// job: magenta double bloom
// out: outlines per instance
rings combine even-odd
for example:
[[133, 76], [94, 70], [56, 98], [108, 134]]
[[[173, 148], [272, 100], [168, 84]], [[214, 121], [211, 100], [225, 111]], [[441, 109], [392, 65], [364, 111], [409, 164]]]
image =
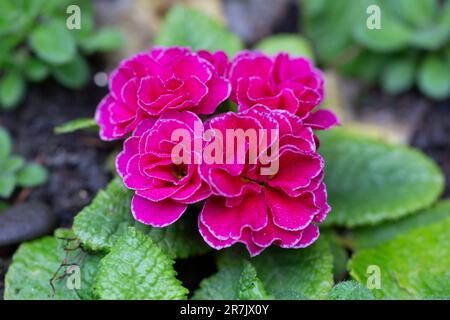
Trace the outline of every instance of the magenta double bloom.
[[[102, 140], [112, 140], [127, 137], [123, 150], [117, 158], [117, 169], [126, 186], [135, 191], [131, 209], [136, 220], [157, 227], [165, 227], [179, 219], [189, 205], [205, 201], [198, 219], [200, 233], [208, 244], [218, 250], [238, 242], [245, 244], [251, 255], [256, 255], [272, 244], [285, 248], [301, 248], [312, 244], [319, 235], [317, 224], [323, 221], [330, 209], [323, 180], [324, 161], [317, 152], [318, 139], [313, 130], [328, 129], [339, 122], [334, 114], [326, 110], [311, 111], [323, 100], [324, 77], [306, 58], [291, 58], [285, 53], [270, 57], [258, 52], [241, 52], [230, 63], [225, 53], [193, 52], [186, 48], [154, 48], [150, 52], [139, 54], [123, 62], [110, 77], [110, 92], [99, 105], [96, 116]], [[205, 138], [204, 133], [213, 130], [225, 136], [227, 130], [258, 131], [271, 130], [277, 132], [277, 155], [271, 159], [277, 162], [277, 171], [272, 174], [263, 174], [267, 159], [262, 160], [262, 154], [256, 154], [256, 161], [247, 163], [224, 161], [220, 163], [198, 162], [174, 163], [172, 155], [177, 142], [173, 140], [173, 131], [184, 130], [192, 134], [192, 146], [198, 144], [207, 149], [214, 141], [214, 137]], [[237, 104], [239, 111], [212, 115], [227, 98]], [[187, 157], [193, 159], [199, 156], [194, 146]], [[244, 140], [243, 151], [250, 153], [249, 142]]]

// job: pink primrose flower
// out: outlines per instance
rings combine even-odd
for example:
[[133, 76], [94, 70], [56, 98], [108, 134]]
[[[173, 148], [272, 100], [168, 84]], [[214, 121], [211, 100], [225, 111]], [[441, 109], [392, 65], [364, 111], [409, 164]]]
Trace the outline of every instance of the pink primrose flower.
[[[205, 123], [205, 131], [212, 129], [222, 132], [219, 137], [225, 136], [227, 129], [240, 128], [244, 130], [253, 129], [260, 133], [272, 130], [278, 133], [276, 137], [267, 137], [267, 147], [258, 153], [257, 162], [241, 164], [232, 161], [228, 164], [224, 157], [223, 164], [215, 164], [201, 163], [199, 173], [211, 188], [212, 196], [207, 199], [199, 218], [199, 229], [205, 241], [211, 246], [217, 249], [228, 247], [238, 242], [245, 244], [251, 255], [257, 255], [272, 244], [285, 248], [300, 248], [308, 246], [316, 240], [319, 235], [317, 224], [322, 222], [330, 210], [327, 200], [326, 188], [323, 182], [324, 168], [324, 161], [317, 151], [316, 138], [310, 126], [305, 124], [300, 117], [294, 115], [285, 110], [272, 110], [265, 106], [257, 105], [238, 113], [228, 113], [216, 116]], [[269, 167], [274, 161], [278, 162], [278, 170], [271, 174], [263, 173], [264, 168]], [[250, 158], [248, 139], [237, 147], [246, 152], [246, 159]], [[278, 152], [270, 150], [277, 140]], [[216, 142], [212, 139], [205, 147]]]
[[103, 140], [111, 140], [123, 138], [133, 130], [144, 119], [151, 117], [159, 117], [165, 110], [190, 110], [197, 114], [212, 114], [220, 103], [227, 99], [231, 91], [230, 83], [223, 75], [228, 63], [228, 58], [223, 52], [209, 53], [202, 51], [197, 54], [186, 48], [175, 47], [171, 48], [156, 47], [149, 52], [139, 54], [122, 62], [110, 77], [109, 92], [99, 105], [95, 116], [100, 129], [100, 135]]
[[[125, 141], [123, 150], [118, 156], [116, 162], [117, 169], [127, 188], [134, 190], [134, 196], [132, 200], [132, 212], [136, 220], [148, 225], [159, 227], [165, 227], [178, 220], [185, 211], [188, 205], [206, 199], [210, 194], [209, 186], [200, 177], [197, 165], [194, 160], [195, 156], [194, 144], [196, 139], [202, 139], [203, 125], [200, 130], [194, 131], [195, 126], [202, 125], [201, 120], [194, 113], [187, 111], [182, 112], [170, 110], [162, 114], [158, 120], [151, 118], [142, 120], [132, 135]], [[190, 163], [175, 163], [172, 156], [174, 147], [178, 142], [172, 139], [172, 133], [178, 129], [186, 130], [192, 134], [192, 147], [189, 155]]]

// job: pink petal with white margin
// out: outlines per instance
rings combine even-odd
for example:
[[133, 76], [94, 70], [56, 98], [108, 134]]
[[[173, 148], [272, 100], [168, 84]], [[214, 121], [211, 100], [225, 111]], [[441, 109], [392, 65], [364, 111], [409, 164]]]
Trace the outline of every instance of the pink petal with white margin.
[[116, 167], [117, 171], [122, 178], [126, 176], [128, 163], [132, 157], [138, 153], [139, 141], [139, 137], [129, 137], [124, 143], [122, 152], [120, 152], [116, 159]]
[[320, 156], [316, 154], [306, 155], [297, 150], [288, 149], [280, 150], [279, 169], [277, 173], [270, 179], [268, 183], [271, 187], [280, 188], [284, 190], [294, 190], [308, 185], [313, 178], [320, 174], [323, 169], [323, 161]]
[[314, 242], [316, 241], [320, 234], [319, 229], [316, 225], [312, 224], [311, 224], [304, 230], [303, 231], [302, 236], [298, 243], [297, 243], [291, 248], [304, 248], [310, 245]]
[[243, 229], [247, 227], [254, 231], [259, 230], [265, 227], [268, 221], [266, 204], [265, 204], [263, 196], [260, 194], [248, 194], [242, 201], [239, 206], [233, 207], [225, 207], [225, 198], [212, 196], [207, 200], [200, 215], [201, 222], [205, 225], [214, 236], [219, 239], [224, 240], [231, 238], [238, 239], [241, 237]]
[[112, 96], [108, 94], [103, 98], [98, 107], [96, 111], [95, 117], [96, 121], [100, 128], [100, 136], [102, 140], [107, 141], [111, 141], [116, 139], [119, 137], [114, 136], [113, 129], [114, 128], [109, 118], [110, 117], [109, 110], [110, 105], [115, 102]]
[[219, 250], [230, 246], [236, 243], [238, 241], [237, 240], [230, 238], [225, 240], [221, 240], [215, 237], [209, 230], [201, 221], [199, 216], [198, 223], [198, 225], [200, 233], [206, 243], [213, 248]]
[[230, 96], [231, 90], [231, 85], [227, 79], [215, 76], [206, 84], [208, 88], [208, 93], [201, 101], [198, 106], [193, 109], [199, 114], [212, 114], [220, 104], [226, 100]]
[[[259, 231], [252, 233], [252, 238], [254, 243], [259, 246], [264, 248], [269, 246], [274, 242], [280, 246], [286, 248], [290, 248], [299, 241], [302, 236], [302, 231], [288, 231], [280, 228], [276, 226], [273, 222], [269, 221], [268, 225], [263, 229]], [[272, 217], [269, 218], [272, 219]]]
[[135, 219], [140, 222], [144, 224], [149, 225], [156, 227], [164, 227], [169, 225], [173, 223], [178, 220], [185, 211], [188, 205], [178, 203], [171, 200], [170, 199], [158, 202], [153, 202], [139, 196], [135, 195], [132, 200], [131, 210]]
[[313, 205], [312, 201], [307, 201], [304, 196], [293, 198], [286, 195], [282, 192], [265, 188], [264, 191], [266, 203], [270, 209], [273, 216], [273, 222], [279, 227], [288, 231], [296, 231], [304, 229], [311, 223], [314, 217], [320, 210]]
[[244, 229], [241, 237], [238, 242], [245, 244], [246, 247], [251, 257], [253, 257], [258, 255], [267, 247], [262, 247], [258, 245], [253, 241], [252, 236], [252, 232], [249, 228], [245, 228], [247, 229]]
[[331, 111], [329, 110], [321, 109], [309, 115], [304, 121], [305, 125], [312, 127], [313, 129], [320, 130], [326, 130], [331, 128], [332, 127], [340, 124], [339, 120], [335, 114]]

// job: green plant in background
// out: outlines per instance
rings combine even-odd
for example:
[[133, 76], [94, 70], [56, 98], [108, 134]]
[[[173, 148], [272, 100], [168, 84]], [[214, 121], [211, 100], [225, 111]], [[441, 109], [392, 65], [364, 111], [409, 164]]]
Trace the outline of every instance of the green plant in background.
[[[93, 10], [90, 1], [84, 0], [32, 0], [1, 0], [0, 6], [0, 106], [8, 110], [16, 106], [24, 96], [27, 81], [34, 82], [42, 81], [51, 75], [60, 83], [68, 88], [75, 89], [83, 87], [89, 78], [89, 68], [85, 56], [98, 51], [110, 51], [120, 46], [122, 41], [121, 36], [115, 29], [107, 28], [98, 31], [94, 30]], [[69, 30], [66, 22], [73, 12], [66, 13], [69, 5], [77, 5], [80, 9], [80, 29]]]
[[[328, 67], [337, 67], [346, 74], [359, 77], [370, 82], [378, 81], [381, 87], [390, 94], [398, 94], [409, 90], [416, 84], [421, 91], [429, 97], [438, 100], [450, 97], [450, 0], [415, 0], [413, 4], [408, 0], [364, 0], [360, 1], [338, 0], [300, 0], [302, 10], [305, 32], [314, 44], [321, 62]], [[371, 13], [366, 13], [369, 5], [378, 5], [381, 13], [381, 29], [369, 29], [366, 22]]]
[[[200, 282], [200, 288], [188, 295], [188, 291], [179, 280], [173, 265], [176, 260], [205, 254], [211, 250], [203, 241], [192, 224], [196, 223], [196, 212], [190, 212], [173, 225], [162, 229], [145, 226], [135, 221], [130, 211], [131, 193], [117, 178], [75, 217], [72, 230], [57, 230], [55, 237], [46, 237], [22, 244], [14, 256], [5, 281], [5, 299], [185, 299], [189, 297], [194, 299], [357, 299], [450, 298], [450, 232], [450, 207], [447, 201], [438, 201], [444, 186], [444, 177], [434, 162], [419, 151], [403, 146], [394, 145], [343, 129], [335, 129], [321, 135], [322, 144], [319, 150], [326, 160], [326, 182], [329, 188], [329, 200], [334, 209], [327, 218], [320, 238], [308, 248], [297, 250], [270, 248], [255, 258], [251, 258], [237, 247], [225, 249], [216, 254], [218, 272]], [[64, 260], [64, 242], [61, 238], [61, 232], [79, 240], [85, 250], [85, 258], [78, 263], [81, 271], [81, 289], [68, 290], [65, 279], [55, 282], [56, 292], [52, 292], [49, 282]], [[177, 45], [179, 28], [193, 28], [198, 35], [183, 44], [198, 47], [203, 35], [211, 37], [211, 31], [224, 39], [233, 39], [226, 29], [215, 23], [213, 28], [196, 28], [196, 19], [190, 19], [192, 10], [177, 6], [177, 15], [184, 18], [177, 21], [173, 34], [170, 29], [174, 22], [173, 14], [164, 27], [165, 42]], [[366, 288], [368, 279], [367, 268], [372, 265], [380, 267], [381, 287]], [[222, 49], [232, 48], [234, 40], [221, 42]], [[90, 122], [83, 120], [72, 128], [90, 127]], [[352, 280], [342, 281], [347, 271]], [[274, 50], [267, 43], [262, 50]], [[209, 42], [214, 49], [219, 49], [217, 43]], [[201, 14], [196, 12], [191, 16], [198, 18]]]
[[[23, 158], [12, 154], [11, 153], [12, 144], [11, 139], [7, 131], [0, 127], [0, 198], [9, 198], [17, 186], [18, 187], [35, 187], [45, 182], [48, 176], [47, 171], [40, 165], [33, 163], [29, 163], [27, 164]], [[2, 206], [0, 202], [0, 209]]]

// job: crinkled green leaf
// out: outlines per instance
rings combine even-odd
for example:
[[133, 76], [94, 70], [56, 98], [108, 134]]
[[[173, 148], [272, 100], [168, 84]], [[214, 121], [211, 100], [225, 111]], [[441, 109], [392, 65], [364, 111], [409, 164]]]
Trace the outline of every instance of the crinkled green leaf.
[[52, 73], [56, 80], [63, 85], [69, 88], [74, 89], [78, 89], [84, 86], [88, 82], [90, 72], [89, 67], [84, 57], [80, 55], [76, 55], [72, 60], [66, 63], [52, 67]]
[[394, 222], [385, 222], [375, 226], [367, 226], [353, 229], [351, 233], [351, 243], [355, 249], [359, 249], [371, 247], [381, 243], [392, 239], [397, 236], [408, 232], [418, 227], [424, 226], [440, 222], [450, 216], [450, 201], [446, 200], [438, 203], [431, 208], [422, 211], [406, 217]]
[[134, 226], [143, 232], [162, 248], [167, 255], [178, 258], [186, 258], [190, 256], [203, 253], [210, 249], [204, 242], [198, 234], [197, 227], [191, 218], [196, 216], [189, 217], [189, 212], [186, 212], [184, 217], [170, 226], [165, 228], [154, 228], [140, 224], [134, 220], [131, 211], [131, 204], [132, 192], [125, 187], [118, 177], [109, 184], [106, 190], [100, 191], [91, 204], [83, 209], [75, 218], [73, 227], [74, 231], [77, 235], [87, 247], [95, 251], [109, 251], [117, 239], [126, 232], [129, 226]]
[[[5, 279], [5, 299], [18, 300], [33, 300], [50, 299], [77, 300], [81, 298], [92, 298], [92, 285], [96, 272], [97, 266], [101, 257], [100, 255], [91, 255], [85, 254], [82, 259], [80, 264], [78, 264], [76, 254], [84, 255], [80, 249], [71, 252], [68, 264], [75, 265], [79, 265], [81, 285], [80, 290], [72, 289], [67, 285], [71, 275], [67, 274], [64, 278], [53, 280], [55, 291], [53, 291], [50, 282], [64, 260], [65, 255], [61, 241], [53, 237], [45, 237], [34, 241], [22, 244], [14, 255], [13, 260]], [[61, 277], [66, 272], [71, 272], [68, 266], [61, 268], [56, 275]]]
[[[218, 265], [219, 271], [214, 275], [202, 281], [200, 285], [200, 289], [195, 292], [193, 299], [217, 299], [222, 300], [237, 299], [246, 263], [247, 259], [256, 270], [257, 277], [261, 282], [268, 298], [292, 300], [297, 299], [322, 299], [326, 298], [333, 285], [333, 260], [327, 240], [320, 238], [311, 246], [304, 249], [290, 250], [278, 248], [269, 248], [258, 256], [249, 260], [248, 253], [233, 249], [227, 249], [220, 257]], [[253, 283], [259, 288], [260, 284]], [[252, 270], [247, 270], [250, 275]]]
[[422, 92], [431, 97], [439, 100], [444, 99], [450, 96], [450, 70], [449, 65], [445, 59], [435, 55], [429, 55], [423, 62], [419, 68], [418, 79], [418, 85]]
[[381, 85], [384, 90], [389, 93], [394, 94], [398, 94], [406, 91], [412, 88], [414, 84], [415, 80], [416, 65], [416, 61], [414, 57], [403, 57], [399, 59], [387, 64], [381, 78]]
[[274, 55], [280, 52], [288, 52], [292, 56], [302, 56], [314, 61], [314, 54], [309, 41], [302, 37], [298, 35], [288, 34], [279, 34], [266, 38], [256, 45], [255, 49], [260, 50], [270, 55]]
[[126, 233], [122, 235], [114, 245], [109, 254], [105, 256], [100, 263], [100, 267], [97, 276], [95, 287], [96, 292], [101, 299], [165, 299], [169, 300], [186, 298], [188, 291], [182, 286], [180, 281], [176, 279], [176, 273], [173, 267], [174, 261], [164, 254], [160, 248], [154, 243], [147, 236], [133, 228], [128, 228]]
[[155, 42], [157, 44], [167, 46], [190, 46], [194, 51], [203, 49], [212, 51], [223, 50], [231, 57], [243, 48], [243, 46], [239, 38], [224, 27], [201, 13], [195, 10], [182, 5], [176, 5], [168, 14], [164, 24]]
[[94, 118], [80, 118], [78, 119], [72, 120], [65, 123], [61, 125], [56, 127], [54, 131], [55, 131], [56, 134], [62, 134], [71, 133], [79, 130], [86, 129], [96, 128], [98, 127]]
[[363, 284], [371, 281], [376, 274], [367, 273], [368, 266], [378, 266], [381, 278], [380, 289], [372, 289], [376, 297], [392, 299], [450, 299], [450, 293], [450, 217], [441, 222], [417, 228], [407, 233], [372, 248], [359, 251], [353, 256], [349, 263], [349, 269], [352, 277]]
[[48, 63], [58, 65], [66, 63], [74, 58], [76, 51], [76, 47], [74, 39], [64, 23], [56, 20], [51, 20], [50, 22], [37, 26], [30, 35], [30, 44], [35, 53], [42, 59]]
[[266, 292], [263, 284], [257, 276], [256, 270], [250, 262], [246, 261], [243, 270], [239, 279], [237, 298], [239, 300], [261, 300], [271, 298]]
[[267, 294], [262, 282], [259, 278], [256, 270], [250, 261], [246, 260], [240, 255], [236, 256], [225, 253], [225, 256], [221, 258], [219, 265], [219, 271], [210, 277], [205, 279], [200, 283], [200, 288], [194, 293], [193, 300], [259, 300], [272, 298]]
[[126, 232], [129, 226], [133, 224], [133, 217], [130, 210], [131, 204], [132, 192], [124, 187], [120, 179], [116, 178], [110, 183], [106, 189], [99, 191], [91, 204], [83, 209], [74, 219], [73, 229], [78, 238], [90, 249], [96, 251], [109, 251], [117, 239]]
[[215, 274], [201, 281], [199, 289], [193, 295], [192, 299], [197, 300], [236, 300], [239, 289], [239, 282], [244, 266], [245, 260], [243, 260], [241, 256], [238, 256], [233, 259], [229, 260], [224, 264], [219, 265], [219, 271]]
[[48, 173], [46, 169], [40, 165], [33, 163], [28, 164], [19, 171], [17, 175], [17, 184], [24, 187], [35, 187], [42, 184], [46, 182], [48, 178]]
[[327, 240], [319, 238], [314, 244], [309, 247], [304, 249], [290, 250], [278, 248], [271, 248], [266, 250], [258, 256], [251, 260], [257, 271], [259, 277], [265, 286], [267, 293], [278, 299], [294, 299], [299, 297], [304, 297], [308, 299], [324, 299], [332, 288], [333, 282], [333, 259]]
[[23, 77], [16, 71], [12, 71], [2, 76], [0, 80], [0, 105], [6, 109], [10, 109], [16, 106], [22, 100], [24, 96], [25, 84]]
[[374, 298], [373, 294], [365, 286], [355, 281], [351, 280], [349, 281], [342, 282], [334, 286], [329, 295], [328, 299], [333, 300], [373, 300]]
[[322, 147], [318, 150], [324, 157], [326, 165], [325, 181], [327, 186], [329, 200], [332, 210], [324, 224], [334, 224], [349, 227], [378, 223], [384, 220], [390, 220], [397, 219], [420, 209], [430, 206], [439, 196], [443, 190], [444, 180], [442, 173], [435, 163], [419, 151], [405, 146], [390, 145], [378, 140], [361, 135], [357, 135], [348, 131], [340, 129], [336, 129], [320, 134]]
[[204, 241], [199, 234], [196, 216], [196, 212], [191, 212], [189, 208], [182, 218], [170, 226], [163, 228], [157, 228], [143, 225], [138, 222], [133, 223], [137, 229], [143, 232], [148, 236], [162, 249], [164, 253], [173, 258], [186, 258], [206, 253], [212, 249], [204, 242]]

